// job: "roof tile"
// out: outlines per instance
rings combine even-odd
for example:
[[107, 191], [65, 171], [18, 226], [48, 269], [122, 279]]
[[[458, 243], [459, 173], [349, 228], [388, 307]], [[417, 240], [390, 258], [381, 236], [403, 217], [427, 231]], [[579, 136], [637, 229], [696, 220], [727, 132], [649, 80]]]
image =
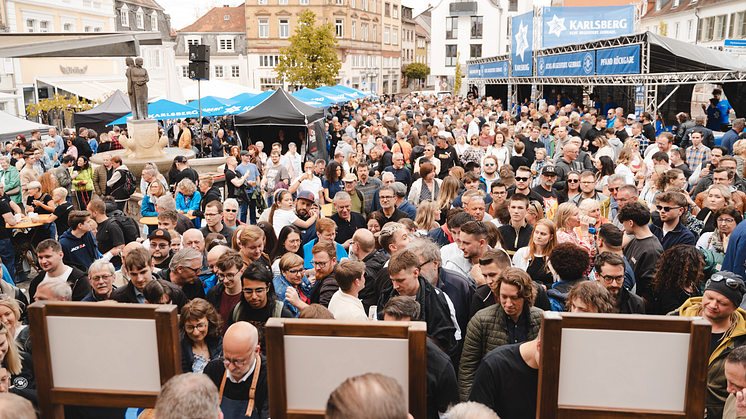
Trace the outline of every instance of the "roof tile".
[[[215, 7], [209, 11], [192, 24], [176, 32], [245, 32], [245, 7], [243, 4], [235, 7]], [[227, 15], [229, 20], [224, 20]]]

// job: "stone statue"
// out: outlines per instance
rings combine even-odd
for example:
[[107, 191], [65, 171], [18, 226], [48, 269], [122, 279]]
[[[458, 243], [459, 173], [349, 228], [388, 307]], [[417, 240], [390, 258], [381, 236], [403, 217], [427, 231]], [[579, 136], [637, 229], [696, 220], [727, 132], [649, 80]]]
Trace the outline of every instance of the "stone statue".
[[148, 119], [147, 106], [148, 108], [148, 92], [147, 83], [149, 80], [147, 70], [142, 67], [143, 59], [138, 57], [134, 61], [134, 65], [132, 65], [132, 58], [127, 58], [128, 69], [126, 71], [128, 92], [132, 108], [133, 119], [138, 120]]

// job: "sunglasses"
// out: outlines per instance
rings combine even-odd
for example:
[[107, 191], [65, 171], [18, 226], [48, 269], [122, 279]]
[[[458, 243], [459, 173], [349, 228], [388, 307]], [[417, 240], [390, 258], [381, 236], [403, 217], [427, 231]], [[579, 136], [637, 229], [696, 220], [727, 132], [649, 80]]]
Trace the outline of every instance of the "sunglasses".
[[657, 210], [660, 212], [660, 211], [667, 212], [672, 210], [682, 208], [678, 206], [672, 207], [663, 206], [659, 205], [656, 205]]
[[238, 212], [238, 210], [236, 209], [224, 209], [225, 212]]
[[725, 280], [725, 285], [732, 289], [738, 289], [743, 286], [743, 282], [733, 278], [727, 278], [721, 274], [714, 274], [708, 281], [706, 287], [710, 285], [710, 281], [715, 282], [720, 282]]
[[567, 182], [570, 183], [579, 183], [579, 180], [577, 179], [568, 179]]
[[522, 182], [524, 182], [530, 179], [527, 177], [515, 177], [514, 179], [517, 181]]

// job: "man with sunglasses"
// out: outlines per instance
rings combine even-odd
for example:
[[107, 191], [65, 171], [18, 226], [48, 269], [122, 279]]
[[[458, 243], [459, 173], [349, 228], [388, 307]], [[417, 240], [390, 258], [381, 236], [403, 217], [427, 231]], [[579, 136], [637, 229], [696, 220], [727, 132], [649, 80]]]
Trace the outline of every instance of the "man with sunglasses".
[[696, 245], [696, 239], [691, 231], [681, 222], [681, 218], [685, 211], [688, 205], [686, 198], [681, 193], [668, 191], [661, 193], [656, 196], [657, 205], [656, 205], [659, 215], [659, 219], [654, 221], [650, 225], [650, 230], [660, 241], [664, 251], [678, 244], [683, 244]]
[[739, 308], [746, 290], [742, 277], [729, 271], [722, 271], [713, 275], [707, 282], [702, 297], [691, 297], [673, 314], [688, 317], [702, 317], [709, 321], [712, 325], [707, 383], [706, 407], [708, 419], [719, 419], [723, 417], [724, 405], [729, 394], [725, 371], [726, 367], [726, 358], [733, 350], [746, 344], [746, 311]]
[[609, 291], [616, 309], [619, 314], [645, 314], [645, 310], [644, 303], [641, 297], [635, 294], [631, 294], [624, 286], [626, 265], [624, 259], [621, 255], [610, 252], [601, 252], [595, 259], [594, 267], [597, 280]]
[[535, 201], [539, 203], [543, 206], [544, 199], [541, 195], [533, 191], [530, 187], [532, 180], [532, 170], [527, 166], [521, 166], [516, 169], [514, 180], [515, 178], [515, 184], [507, 188], [507, 194], [506, 198], [510, 198], [514, 194], [519, 193], [527, 196], [530, 201]]
[[230, 315], [234, 307], [241, 300], [242, 284], [241, 276], [244, 270], [243, 258], [239, 252], [233, 250], [229, 250], [219, 257], [216, 263], [217, 275], [218, 283], [207, 292], [206, 300], [211, 303], [218, 312], [225, 325], [230, 323]]

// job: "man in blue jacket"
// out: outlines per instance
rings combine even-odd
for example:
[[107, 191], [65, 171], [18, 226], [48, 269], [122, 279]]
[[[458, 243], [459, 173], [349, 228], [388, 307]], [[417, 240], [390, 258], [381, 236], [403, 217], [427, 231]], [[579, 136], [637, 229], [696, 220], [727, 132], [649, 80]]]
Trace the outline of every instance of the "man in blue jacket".
[[659, 219], [650, 224], [650, 230], [660, 241], [664, 251], [678, 244], [683, 244], [696, 245], [696, 239], [693, 234], [684, 224], [680, 222], [680, 218], [686, 210], [687, 202], [685, 198], [681, 193], [675, 192], [665, 192], [656, 196], [657, 203], [656, 207], [660, 215]]
[[96, 260], [102, 257], [98, 249], [96, 240], [91, 231], [90, 217], [91, 213], [87, 211], [71, 211], [68, 220], [70, 229], [64, 232], [59, 240], [64, 252], [63, 259], [65, 264], [73, 263], [82, 266], [88, 267]]

